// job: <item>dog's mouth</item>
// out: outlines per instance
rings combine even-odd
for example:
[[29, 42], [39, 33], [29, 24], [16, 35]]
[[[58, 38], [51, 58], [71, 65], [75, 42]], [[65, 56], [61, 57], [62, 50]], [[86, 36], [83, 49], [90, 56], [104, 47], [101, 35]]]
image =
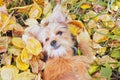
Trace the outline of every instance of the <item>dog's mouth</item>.
[[54, 47], [54, 49], [58, 49], [61, 45], [58, 45]]

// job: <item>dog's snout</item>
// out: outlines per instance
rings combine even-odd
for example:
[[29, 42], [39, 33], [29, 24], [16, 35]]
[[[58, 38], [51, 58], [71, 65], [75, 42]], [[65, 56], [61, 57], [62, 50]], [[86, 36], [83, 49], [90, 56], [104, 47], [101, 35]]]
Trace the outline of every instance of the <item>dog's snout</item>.
[[51, 46], [55, 47], [57, 43], [56, 40], [52, 40], [54, 41], [51, 41], [50, 45], [51, 43]]

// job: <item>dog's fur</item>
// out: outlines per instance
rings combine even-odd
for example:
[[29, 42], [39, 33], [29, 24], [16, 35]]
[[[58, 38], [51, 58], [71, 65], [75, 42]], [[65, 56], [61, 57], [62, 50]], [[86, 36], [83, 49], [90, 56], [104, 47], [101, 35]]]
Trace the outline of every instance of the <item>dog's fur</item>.
[[[35, 30], [37, 31], [32, 31], [31, 33], [39, 40], [43, 43], [43, 50], [46, 51], [48, 55], [48, 59], [45, 66], [44, 75], [43, 80], [91, 80], [91, 78], [88, 73], [87, 69], [89, 66], [90, 61], [89, 60], [87, 57], [83, 56], [73, 56], [73, 51], [72, 47], [74, 46], [74, 43], [72, 39], [71, 34], [68, 29], [67, 26], [67, 21], [68, 21], [65, 14], [62, 9], [60, 5], [58, 4], [57, 4], [53, 11], [53, 13], [48, 17], [41, 22], [41, 27], [37, 27]], [[56, 44], [54, 46], [52, 45], [51, 44], [52, 41], [55, 41]]]

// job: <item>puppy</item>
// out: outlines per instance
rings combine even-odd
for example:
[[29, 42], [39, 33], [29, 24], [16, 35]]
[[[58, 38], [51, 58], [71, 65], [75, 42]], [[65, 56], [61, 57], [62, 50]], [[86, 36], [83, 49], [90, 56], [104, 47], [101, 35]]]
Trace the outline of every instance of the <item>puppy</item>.
[[43, 43], [43, 47], [44, 51], [46, 51], [48, 55], [48, 62], [47, 60], [44, 72], [44, 80], [90, 80], [91, 78], [88, 73], [87, 70], [88, 65], [89, 61], [86, 57], [82, 56], [73, 56], [73, 51], [72, 47], [74, 46], [74, 41], [72, 39], [71, 34], [68, 29], [67, 27], [67, 23], [68, 19], [65, 14], [62, 10], [62, 7], [58, 4], [57, 4], [52, 13], [51, 16], [46, 19], [41, 22], [43, 23], [41, 23], [43, 27], [42, 26], [41, 31], [38, 37], [37, 38]]
[[68, 19], [62, 8], [58, 3], [55, 8], [53, 10], [52, 14], [50, 15], [41, 22], [41, 27], [36, 27], [36, 29], [34, 29], [30, 28], [33, 30], [37, 30], [31, 32], [30, 30], [26, 32], [28, 33], [28, 32], [35, 36], [38, 40], [43, 43], [43, 50], [47, 52], [48, 58], [47, 62], [46, 63], [44, 73], [43, 80], [91, 80], [91, 78], [88, 73], [87, 69], [89, 66], [90, 61], [89, 60], [87, 57], [83, 56], [73, 56], [74, 54], [73, 48], [74, 44], [74, 42], [72, 38], [71, 34], [67, 27], [67, 23]]

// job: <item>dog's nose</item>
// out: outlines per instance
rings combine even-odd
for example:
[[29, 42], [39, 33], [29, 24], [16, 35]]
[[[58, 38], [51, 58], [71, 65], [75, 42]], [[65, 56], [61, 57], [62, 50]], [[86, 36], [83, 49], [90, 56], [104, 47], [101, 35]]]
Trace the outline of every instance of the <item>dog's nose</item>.
[[55, 41], [57, 40], [52, 40], [54, 41], [51, 41], [50, 45], [51, 43], [51, 46], [55, 47], [57, 42]]

